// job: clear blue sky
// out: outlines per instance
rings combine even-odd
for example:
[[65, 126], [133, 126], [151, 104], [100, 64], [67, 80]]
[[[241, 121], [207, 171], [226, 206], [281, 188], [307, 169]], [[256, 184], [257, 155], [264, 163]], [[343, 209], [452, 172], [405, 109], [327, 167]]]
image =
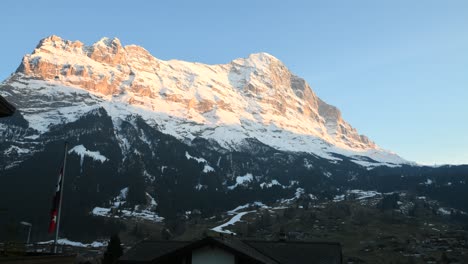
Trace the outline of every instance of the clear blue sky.
[[296, 74], [306, 79], [321, 98], [341, 109], [346, 120], [381, 146], [391, 150], [410, 160], [427, 164], [468, 164], [468, 1], [393, 0], [389, 1], [332, 0], [316, 1], [220, 1], [141, 1], [40, 1], [2, 0], [0, 4], [0, 44], [0, 78], [4, 79], [15, 70], [24, 54], [30, 53], [41, 38], [54, 34], [70, 40], [80, 40], [89, 45], [104, 36], [117, 37], [125, 44], [139, 44], [161, 59], [179, 59], [213, 64], [228, 62], [236, 58], [263, 51], [278, 57]]

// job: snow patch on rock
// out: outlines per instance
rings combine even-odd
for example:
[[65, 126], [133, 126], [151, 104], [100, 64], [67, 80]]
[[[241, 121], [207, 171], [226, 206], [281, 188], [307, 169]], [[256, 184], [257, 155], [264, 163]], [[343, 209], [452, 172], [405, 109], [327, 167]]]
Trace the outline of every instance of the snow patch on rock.
[[274, 179], [272, 180], [268, 183], [264, 182], [260, 184], [260, 186], [262, 189], [266, 188], [270, 188], [274, 186], [279, 186], [283, 188], [287, 188], [286, 187], [279, 183], [277, 180]]
[[165, 219], [164, 218], [153, 212], [148, 210], [136, 210], [132, 211], [127, 209], [119, 210], [112, 208], [95, 207], [92, 211], [92, 215], [113, 218], [117, 219], [134, 218], [141, 219], [150, 221], [155, 222], [161, 222]]
[[[62, 239], [58, 239], [57, 242], [59, 245], [63, 245], [77, 247], [97, 248], [101, 248], [107, 246], [108, 243], [104, 241], [104, 242], [99, 241], [95, 241], [91, 243], [85, 243], [74, 241], [69, 240], [66, 238], [60, 238]], [[53, 244], [54, 242], [54, 240], [48, 240], [50, 241], [37, 242], [37, 244]]]
[[68, 154], [74, 153], [80, 156], [80, 165], [82, 168], [85, 156], [88, 157], [92, 158], [94, 161], [97, 161], [101, 163], [108, 161], [108, 158], [107, 158], [98, 151], [92, 151], [88, 150], [82, 145], [77, 145], [68, 151]]
[[195, 157], [191, 155], [186, 151], [185, 154], [186, 158], [189, 160], [191, 159], [197, 161], [199, 163], [204, 163], [203, 173], [214, 172], [215, 170], [215, 169], [209, 165], [207, 160], [203, 158], [197, 157]]
[[237, 176], [236, 179], [236, 183], [233, 185], [226, 187], [230, 190], [232, 190], [239, 186], [246, 186], [251, 182], [253, 181], [253, 175], [250, 173], [245, 174], [247, 175], [241, 176]]

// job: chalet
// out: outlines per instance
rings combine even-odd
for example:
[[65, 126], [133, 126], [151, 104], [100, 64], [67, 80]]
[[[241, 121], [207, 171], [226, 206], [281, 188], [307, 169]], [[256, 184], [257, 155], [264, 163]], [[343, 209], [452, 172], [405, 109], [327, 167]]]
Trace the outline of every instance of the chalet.
[[15, 107], [8, 102], [2, 97], [0, 95], [0, 118], [2, 117], [11, 116], [15, 111]]
[[320, 242], [267, 241], [247, 240], [241, 240], [234, 238], [221, 238], [207, 237], [201, 240], [193, 241], [144, 241], [136, 245], [125, 253], [119, 260], [120, 264], [148, 263], [159, 264], [167, 264], [169, 263], [178, 264], [257, 264], [342, 264], [342, 251], [340, 243]]

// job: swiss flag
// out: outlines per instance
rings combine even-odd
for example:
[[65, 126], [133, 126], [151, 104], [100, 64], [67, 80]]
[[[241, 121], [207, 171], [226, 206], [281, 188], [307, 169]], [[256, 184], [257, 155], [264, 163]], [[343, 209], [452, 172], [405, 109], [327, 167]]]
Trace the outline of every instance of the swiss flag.
[[63, 175], [63, 169], [62, 167], [59, 174], [58, 181], [56, 187], [56, 191], [52, 202], [51, 217], [49, 227], [49, 233], [53, 233], [55, 231], [57, 223], [58, 211], [60, 205], [61, 193], [61, 187]]

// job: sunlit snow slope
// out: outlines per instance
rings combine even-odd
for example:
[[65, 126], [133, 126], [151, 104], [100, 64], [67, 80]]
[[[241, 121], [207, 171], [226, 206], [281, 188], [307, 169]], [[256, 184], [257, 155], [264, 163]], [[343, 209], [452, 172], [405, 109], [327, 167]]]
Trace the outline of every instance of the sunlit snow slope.
[[376, 166], [380, 165], [395, 166], [408, 162], [393, 153], [380, 148], [365, 136], [361, 135], [342, 118], [339, 110], [318, 98], [304, 79], [292, 74], [282, 62], [267, 53], [252, 54], [247, 58], [236, 59], [227, 64], [211, 65], [174, 60], [165, 61], [155, 58], [144, 49], [134, 45], [122, 46], [119, 40], [104, 38], [89, 47], [78, 41], [68, 41], [55, 36], [42, 39], [32, 54], [26, 55], [16, 73], [4, 81], [0, 93], [17, 106], [37, 136], [47, 131], [51, 125], [69, 122], [94, 109], [102, 107], [110, 114], [117, 129], [120, 121], [129, 115], [140, 115], [149, 124], [164, 133], [170, 134], [186, 142], [198, 137], [214, 140], [224, 148], [234, 150], [240, 147], [246, 138], [254, 138], [265, 144], [280, 150], [311, 153], [332, 160], [340, 159], [334, 153], [351, 157], [353, 161], [364, 166]]

